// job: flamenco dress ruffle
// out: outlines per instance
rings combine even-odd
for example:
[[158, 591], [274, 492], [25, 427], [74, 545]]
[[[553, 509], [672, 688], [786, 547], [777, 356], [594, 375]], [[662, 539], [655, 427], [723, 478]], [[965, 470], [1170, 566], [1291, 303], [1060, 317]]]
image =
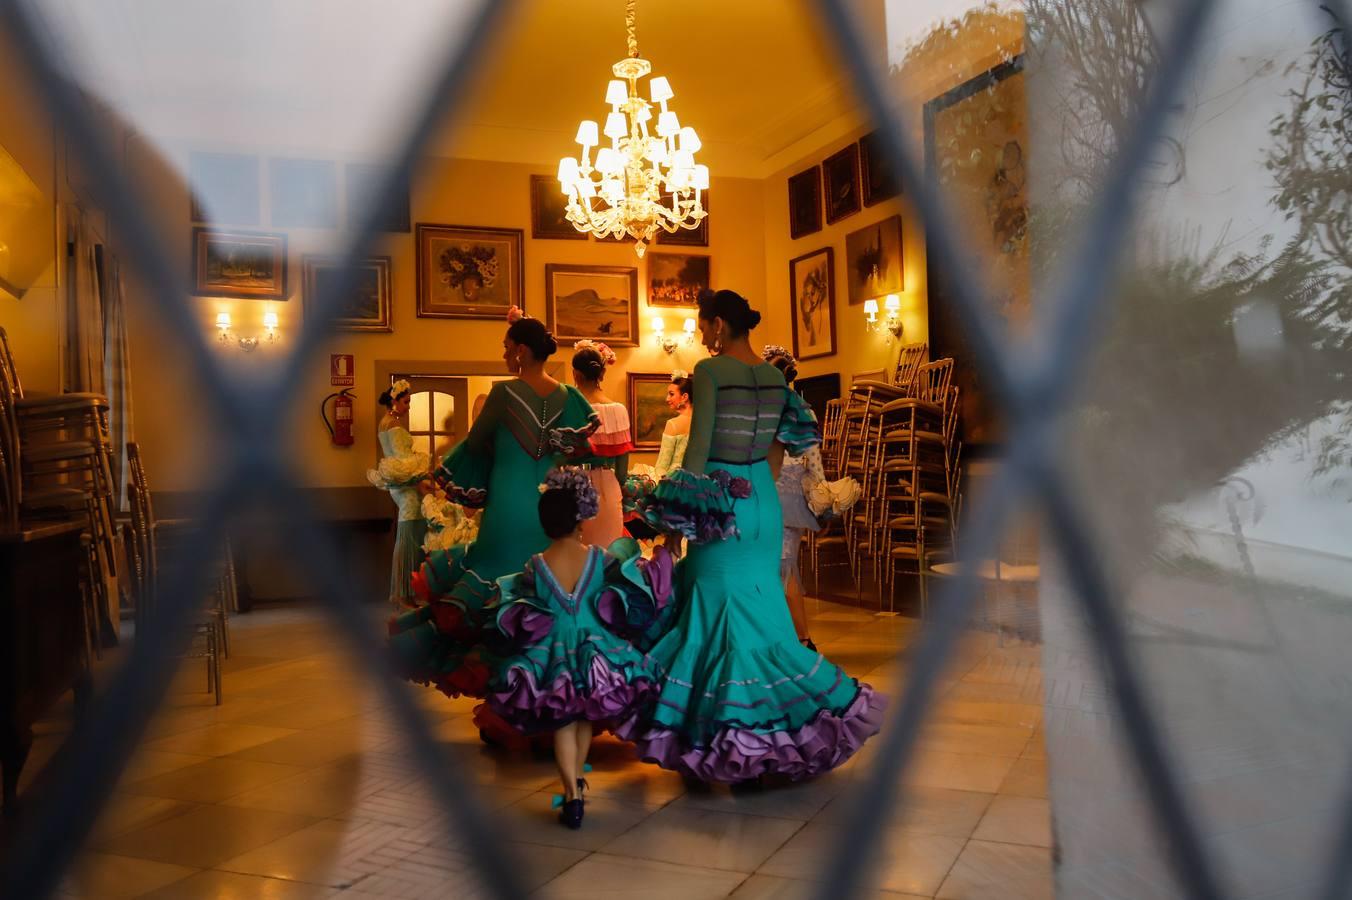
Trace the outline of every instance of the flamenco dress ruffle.
[[[522, 573], [499, 579], [498, 631], [518, 648], [518, 652], [500, 662], [487, 697], [488, 708], [505, 722], [526, 734], [550, 732], [577, 720], [603, 724], [630, 717], [649, 704], [656, 690], [657, 674], [649, 657], [606, 625], [600, 613], [602, 597], [616, 592], [608, 586], [608, 574], [618, 575], [620, 562], [593, 546], [582, 575], [572, 593], [563, 590], [541, 555], [533, 558]], [[631, 594], [628, 601], [636, 610], [646, 604]], [[655, 609], [658, 601], [649, 593], [646, 605]], [[669, 576], [654, 575], [656, 582], [669, 584]], [[643, 591], [632, 583], [620, 591]], [[611, 611], [623, 606], [609, 601]], [[636, 565], [639, 583], [646, 583]]]
[[[658, 695], [651, 708], [617, 726], [616, 734], [635, 743], [642, 759], [704, 781], [735, 783], [769, 775], [796, 781], [820, 775], [848, 760], [881, 726], [886, 699], [798, 641], [782, 596], [778, 570], [782, 527], [777, 491], [768, 464], [762, 459], [747, 465], [712, 463], [709, 480], [727, 485], [726, 503], [736, 520], [720, 539], [708, 539], [717, 529], [700, 529], [698, 513], [661, 525], [683, 525], [697, 534], [687, 557], [676, 566], [677, 618], [672, 628], [648, 651], [663, 673]], [[793, 408], [798, 396], [790, 392], [777, 438], [792, 450], [809, 447], [818, 440], [810, 410]], [[664, 509], [721, 510], [723, 505], [709, 496], [708, 485], [695, 481], [698, 488], [687, 497], [667, 496]], [[691, 479], [667, 479], [663, 485], [691, 484]]]

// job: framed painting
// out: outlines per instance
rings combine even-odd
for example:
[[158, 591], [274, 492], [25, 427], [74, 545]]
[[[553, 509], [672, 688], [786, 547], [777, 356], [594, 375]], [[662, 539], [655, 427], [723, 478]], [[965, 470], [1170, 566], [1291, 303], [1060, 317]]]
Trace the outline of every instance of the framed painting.
[[276, 158], [269, 160], [271, 220], [274, 227], [332, 229], [338, 227], [338, 206], [337, 165], [331, 161]]
[[861, 306], [867, 299], [883, 297], [888, 294], [899, 293], [904, 289], [901, 217], [894, 215], [848, 234], [846, 238], [846, 257], [848, 288], [848, 304]]
[[287, 298], [287, 235], [274, 233], [234, 232], [197, 227], [192, 232], [193, 294], [204, 296], [281, 300]]
[[254, 156], [219, 153], [191, 153], [189, 159], [190, 214], [192, 221], [210, 223], [217, 225], [249, 226], [261, 224], [260, 158]]
[[638, 346], [638, 280], [636, 268], [563, 264], [546, 264], [546, 323], [561, 345], [586, 338], [602, 340], [613, 347]]
[[792, 338], [794, 355], [801, 360], [830, 356], [836, 352], [836, 328], [833, 248], [826, 247], [791, 260], [789, 264], [792, 312]]
[[[335, 330], [353, 332], [392, 332], [391, 301], [391, 257], [380, 256], [363, 258], [356, 267], [355, 284], [348, 289], [334, 314], [333, 323]], [[318, 255], [302, 256], [302, 297], [307, 316], [316, 298], [332, 289], [333, 282], [341, 276], [342, 259], [338, 257]]]
[[902, 191], [900, 180], [895, 173], [895, 167], [887, 153], [877, 132], [870, 132], [859, 139], [860, 176], [863, 206], [868, 207], [900, 195]]
[[[1028, 143], [1027, 103], [1023, 56], [1017, 56], [925, 104], [923, 117], [926, 175], [945, 196], [976, 264], [982, 267], [993, 290], [993, 312], [1004, 318], [1011, 334], [1018, 334], [1031, 318], [1027, 180], [1024, 154]], [[999, 444], [1003, 430], [974, 363], [973, 353], [960, 326], [952, 314], [951, 287], [938, 263], [929, 267], [930, 342], [932, 358], [954, 357], [954, 380], [961, 390], [964, 434], [970, 445]]]
[[671, 383], [671, 376], [667, 374], [629, 373], [629, 411], [633, 441], [636, 451], [659, 451], [663, 432], [667, 422], [678, 414], [666, 405], [667, 390]]
[[831, 224], [861, 210], [859, 178], [859, 157], [857, 144], [852, 143], [838, 152], [826, 158], [822, 164], [822, 168], [825, 190], [826, 222]]
[[532, 205], [532, 238], [537, 239], [568, 240], [586, 240], [588, 235], [580, 231], [566, 218], [567, 197], [561, 192], [559, 181], [553, 176], [533, 174], [530, 178]]
[[791, 240], [822, 230], [821, 189], [820, 167], [814, 166], [809, 169], [790, 177], [788, 183], [789, 221]]
[[[706, 215], [694, 229], [682, 229], [672, 234], [660, 229], [654, 244], [669, 246], [709, 247], [709, 213], [710, 205], [709, 196], [710, 192], [706, 190], [701, 193], [701, 203]], [[670, 194], [663, 194], [661, 200], [666, 206], [670, 204]]]
[[793, 386], [813, 410], [817, 417], [819, 423], [824, 422], [827, 403], [831, 400], [841, 398], [841, 375], [837, 372], [804, 378], [798, 378]]
[[696, 305], [700, 292], [711, 285], [711, 259], [708, 255], [686, 254], [674, 254], [650, 252], [646, 256], [648, 263], [648, 302], [650, 306], [691, 308]]
[[417, 285], [417, 316], [427, 318], [502, 319], [513, 304], [525, 309], [523, 288], [524, 270], [523, 250], [524, 232], [520, 229], [490, 228], [418, 223], [415, 236]]
[[[373, 204], [378, 204], [377, 229], [385, 232], [406, 233], [411, 231], [410, 191], [407, 176], [391, 181], [397, 173], [396, 167], [381, 164], [349, 163], [345, 168], [346, 206], [346, 221], [349, 228], [356, 228]], [[392, 183], [395, 187], [382, 198], [377, 198], [377, 193]]]

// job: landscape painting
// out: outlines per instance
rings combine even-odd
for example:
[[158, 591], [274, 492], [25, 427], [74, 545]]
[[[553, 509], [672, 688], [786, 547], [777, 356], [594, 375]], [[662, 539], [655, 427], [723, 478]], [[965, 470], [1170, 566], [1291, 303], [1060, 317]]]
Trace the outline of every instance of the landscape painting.
[[671, 376], [665, 374], [629, 373], [629, 410], [634, 448], [639, 451], [655, 451], [660, 449], [661, 439], [666, 423], [677, 414], [665, 404], [666, 392], [671, 383]]
[[546, 269], [546, 309], [547, 325], [561, 345], [585, 338], [601, 340], [613, 347], [638, 346], [637, 300], [638, 286], [636, 268], [558, 264], [547, 264]]
[[[391, 258], [382, 256], [362, 259], [354, 272], [355, 283], [347, 287], [344, 297], [332, 312], [335, 330], [358, 332], [392, 332], [391, 315]], [[342, 261], [339, 257], [307, 255], [302, 259], [302, 299], [308, 316], [314, 303], [320, 295], [327, 295], [338, 286], [336, 281], [343, 276]]]
[[691, 308], [695, 306], [701, 291], [710, 287], [710, 256], [690, 254], [670, 254], [650, 252], [647, 256], [648, 264], [648, 302], [651, 306]]
[[277, 300], [286, 299], [286, 235], [273, 233], [229, 232], [199, 227], [194, 229], [192, 237], [193, 257], [194, 291], [196, 295]]
[[419, 223], [416, 227], [417, 316], [431, 318], [502, 319], [513, 304], [524, 309], [522, 284], [524, 271], [523, 254], [524, 232], [519, 229], [456, 226]]

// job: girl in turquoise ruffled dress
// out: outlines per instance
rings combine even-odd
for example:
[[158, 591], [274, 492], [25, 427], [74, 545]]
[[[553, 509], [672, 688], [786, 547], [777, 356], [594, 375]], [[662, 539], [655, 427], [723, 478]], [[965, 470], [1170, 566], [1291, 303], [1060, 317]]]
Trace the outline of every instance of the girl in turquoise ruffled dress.
[[[527, 735], [552, 731], [555, 759], [564, 789], [560, 823], [578, 829], [583, 818], [585, 781], [582, 777], [595, 726], [630, 717], [645, 707], [655, 693], [657, 676], [650, 657], [633, 646], [625, 636], [643, 632], [670, 598], [670, 559], [661, 552], [650, 561], [641, 560], [631, 539], [617, 542], [616, 556], [584, 541], [584, 524], [598, 514], [600, 500], [588, 472], [577, 467], [550, 472], [538, 501], [539, 522], [552, 544], [528, 561], [523, 572], [498, 579], [497, 629], [517, 650], [499, 663], [489, 687], [488, 707], [504, 721]], [[643, 621], [631, 621], [636, 612]]]
[[749, 333], [761, 319], [742, 297], [728, 290], [700, 297], [699, 320], [705, 345], [717, 354], [694, 368], [694, 413], [684, 467], [657, 484], [642, 506], [649, 521], [682, 531], [692, 545], [676, 570], [675, 626], [649, 651], [661, 674], [656, 703], [618, 728], [621, 736], [635, 741], [643, 758], [702, 781], [747, 782], [770, 774], [796, 781], [821, 774], [844, 762], [881, 726], [884, 698], [799, 642], [786, 606], [780, 579], [782, 517], [772, 464], [786, 450], [798, 456], [820, 441], [814, 415], [801, 397], [787, 388], [782, 374], [750, 348]]
[[[416, 590], [429, 601], [424, 607], [392, 621], [390, 646], [408, 679], [435, 686], [449, 696], [484, 697], [491, 668], [500, 654], [492, 642], [494, 610], [490, 607], [498, 578], [521, 570], [525, 561], [551, 543], [537, 520], [538, 487], [550, 470], [564, 460], [590, 453], [588, 438], [600, 422], [578, 390], [557, 381], [545, 372], [545, 363], [558, 347], [541, 321], [524, 316], [513, 307], [503, 345], [503, 357], [510, 372], [518, 377], [495, 385], [465, 439], [446, 456], [432, 478], [450, 501], [482, 510], [474, 543], [431, 553], [413, 579]], [[511, 740], [513, 732], [480, 715], [480, 728], [502, 740]]]

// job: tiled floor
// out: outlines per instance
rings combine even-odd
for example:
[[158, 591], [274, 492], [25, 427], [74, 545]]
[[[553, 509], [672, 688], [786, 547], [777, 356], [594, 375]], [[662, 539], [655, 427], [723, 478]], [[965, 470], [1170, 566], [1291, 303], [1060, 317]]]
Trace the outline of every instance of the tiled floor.
[[[211, 706], [200, 661], [189, 660], [101, 820], [62, 896], [89, 898], [276, 898], [467, 897], [482, 894], [461, 841], [447, 829], [375, 693], [340, 651], [328, 625], [314, 608], [260, 611], [232, 619], [233, 655], [226, 667], [224, 705]], [[607, 737], [597, 740], [585, 828], [574, 833], [557, 825], [549, 808], [557, 780], [550, 761], [499, 755], [482, 747], [470, 717], [472, 701], [450, 701], [428, 689], [410, 688], [429, 713], [447, 762], [476, 784], [503, 844], [542, 897], [748, 898], [808, 896], [839, 833], [850, 788], [876, 751], [874, 743], [841, 770], [808, 784], [734, 795], [722, 787], [690, 792], [679, 777], [638, 762], [627, 747]], [[878, 895], [951, 898], [1038, 898], [1052, 896], [1051, 832], [1042, 737], [1040, 648], [1000, 645], [987, 634], [966, 637], [914, 759], [906, 805], [894, 811], [872, 883]], [[891, 695], [902, 685], [890, 660], [915, 636], [916, 623], [822, 602], [813, 612], [813, 633], [824, 653]], [[44, 724], [29, 772], [34, 772], [59, 742], [65, 725], [55, 719]]]

